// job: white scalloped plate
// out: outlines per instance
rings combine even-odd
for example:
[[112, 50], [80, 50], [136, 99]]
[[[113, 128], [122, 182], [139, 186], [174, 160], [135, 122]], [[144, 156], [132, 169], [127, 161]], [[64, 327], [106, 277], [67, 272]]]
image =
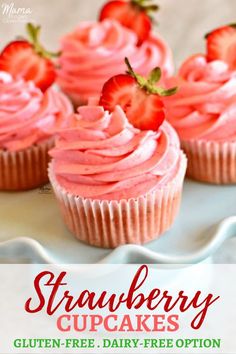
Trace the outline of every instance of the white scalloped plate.
[[[185, 181], [183, 200], [181, 210], [173, 228], [160, 239], [152, 242], [145, 246], [127, 245], [112, 251], [91, 247], [77, 241], [66, 228], [62, 222], [54, 196], [48, 188], [21, 193], [0, 193], [0, 263], [9, 262], [70, 263], [95, 263], [99, 262], [120, 263], [192, 263], [199, 262], [211, 256], [222, 244], [226, 239], [236, 236], [236, 215], [236, 198], [236, 186], [214, 186], [202, 184], [191, 181]], [[236, 251], [236, 242], [234, 246]]]

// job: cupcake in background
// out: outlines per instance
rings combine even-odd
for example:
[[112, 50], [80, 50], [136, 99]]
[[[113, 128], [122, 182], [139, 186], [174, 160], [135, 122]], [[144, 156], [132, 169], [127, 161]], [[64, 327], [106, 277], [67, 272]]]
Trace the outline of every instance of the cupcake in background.
[[206, 54], [196, 54], [185, 61], [178, 72], [178, 76], [171, 81], [171, 85], [174, 83], [179, 86], [179, 91], [175, 96], [168, 98], [166, 102], [167, 110], [167, 118], [179, 134], [182, 146], [188, 158], [188, 165], [187, 174], [189, 177], [199, 181], [218, 184], [229, 184], [236, 183], [236, 26], [230, 25], [216, 29], [206, 36], [207, 46]]
[[19, 40], [12, 42], [5, 47], [0, 55], [0, 190], [9, 191], [14, 191], [32, 189], [48, 182], [47, 167], [49, 160], [48, 151], [53, 147], [55, 133], [60, 129], [67, 124], [68, 117], [72, 112], [72, 107], [70, 102], [63, 94], [56, 91], [50, 87], [53, 83], [55, 79], [55, 71], [53, 63], [43, 55], [43, 50], [38, 41], [38, 37], [40, 28], [29, 24], [28, 28], [32, 41], [23, 40]]
[[169, 123], [165, 122], [165, 111], [161, 96], [173, 94], [176, 89], [166, 90], [156, 87], [156, 83], [160, 78], [160, 68], [154, 69], [147, 79], [134, 73], [127, 60], [130, 73], [114, 76], [104, 85], [99, 103], [92, 99], [87, 106], [83, 106], [78, 109], [78, 113], [71, 117], [70, 128], [60, 132], [55, 147], [50, 153], [53, 159], [49, 168], [49, 177], [59, 204], [63, 218], [70, 231], [80, 240], [91, 245], [106, 248], [114, 248], [123, 244], [143, 244], [157, 238], [171, 227], [178, 212], [181, 198], [183, 182], [186, 170], [186, 158], [180, 148], [178, 136]]
[[124, 57], [128, 56], [132, 62], [136, 71], [143, 75], [147, 75], [153, 67], [160, 66], [165, 77], [173, 74], [173, 63], [171, 50], [165, 41], [158, 35], [153, 33], [150, 13], [156, 11], [158, 7], [148, 0], [122, 0], [120, 1], [110, 1], [102, 8], [98, 22], [83, 22], [72, 32], [68, 34], [61, 39], [61, 55], [59, 60], [58, 83], [61, 88], [71, 99], [75, 106], [87, 103], [89, 97], [98, 96], [104, 84], [110, 77], [125, 71]]

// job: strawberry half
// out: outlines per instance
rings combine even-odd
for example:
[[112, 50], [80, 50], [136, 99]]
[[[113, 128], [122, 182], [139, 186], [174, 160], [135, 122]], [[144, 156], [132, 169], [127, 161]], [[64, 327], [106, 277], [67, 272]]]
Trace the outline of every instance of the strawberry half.
[[158, 10], [158, 6], [152, 3], [151, 0], [127, 0], [129, 1], [121, 0], [113, 0], [115, 1], [110, 1], [102, 8], [99, 19], [101, 21], [108, 18], [117, 20], [124, 26], [132, 30], [136, 33], [138, 37], [138, 41], [137, 45], [141, 45], [149, 36], [150, 32], [152, 28], [152, 19], [150, 16], [151, 13]]
[[221, 27], [213, 31], [206, 36], [207, 40], [207, 57], [209, 61], [218, 60], [222, 60], [229, 64], [230, 69], [236, 69], [236, 24], [232, 24], [227, 26]]
[[117, 105], [121, 106], [126, 114], [128, 119], [133, 126], [141, 130], [157, 130], [163, 122], [165, 118], [165, 109], [163, 101], [161, 97], [173, 95], [177, 91], [177, 87], [166, 90], [155, 85], [161, 79], [161, 69], [158, 67], [152, 70], [147, 79], [135, 73], [132, 68], [127, 58], [125, 60], [128, 67], [127, 74], [118, 75], [113, 77], [106, 82], [102, 90], [99, 104], [104, 107], [105, 110], [112, 112]]
[[40, 27], [31, 24], [27, 24], [27, 31], [31, 40], [17, 40], [10, 43], [4, 48], [0, 55], [0, 70], [8, 72], [14, 77], [21, 77], [28, 81], [34, 81], [35, 85], [43, 91], [45, 91], [48, 87], [52, 85], [56, 78], [56, 73], [55, 68], [53, 63], [50, 59], [58, 55], [58, 54], [51, 53], [45, 50], [39, 42]]

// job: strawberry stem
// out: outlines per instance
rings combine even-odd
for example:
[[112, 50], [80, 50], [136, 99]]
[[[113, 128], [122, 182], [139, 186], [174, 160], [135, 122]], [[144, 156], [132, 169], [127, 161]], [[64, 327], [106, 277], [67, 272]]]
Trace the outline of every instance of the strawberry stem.
[[153, 13], [158, 11], [159, 10], [159, 6], [157, 4], [153, 3], [153, 0], [131, 0], [131, 4], [139, 9], [139, 11], [144, 11], [151, 19], [152, 21], [152, 15]]
[[154, 68], [151, 72], [148, 77], [148, 83], [151, 85], [155, 84], [160, 81], [162, 75], [161, 70], [159, 67], [155, 67], [157, 68]]
[[144, 77], [136, 73], [135, 72], [132, 67], [130, 63], [128, 58], [126, 56], [125, 61], [125, 62], [128, 68], [127, 73], [128, 74], [135, 79], [138, 85], [148, 93], [151, 94], [156, 94], [160, 96], [169, 96], [173, 95], [177, 92], [178, 88], [174, 87], [169, 89], [165, 89], [161, 87], [156, 86], [156, 84], [160, 81], [162, 73], [161, 74], [161, 69], [158, 67], [154, 68], [149, 74], [147, 79]]
[[31, 23], [27, 23], [26, 28], [27, 33], [29, 38], [29, 40], [33, 46], [36, 52], [41, 56], [48, 59], [54, 58], [59, 56], [60, 54], [60, 52], [51, 52], [46, 50], [42, 45], [39, 40], [41, 30], [41, 26], [35, 26], [35, 25]]

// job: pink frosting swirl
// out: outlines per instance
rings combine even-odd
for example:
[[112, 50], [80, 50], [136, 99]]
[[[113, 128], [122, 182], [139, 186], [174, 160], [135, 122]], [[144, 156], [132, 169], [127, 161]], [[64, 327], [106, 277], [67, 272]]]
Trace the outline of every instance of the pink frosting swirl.
[[81, 197], [103, 200], [117, 200], [135, 198], [165, 186], [175, 178], [178, 172], [181, 161], [181, 153], [178, 136], [172, 127], [166, 121], [158, 131], [141, 131], [135, 128], [129, 123], [123, 110], [118, 105], [112, 114], [98, 106], [92, 105], [78, 108], [79, 114], [75, 114], [72, 118], [71, 127], [60, 132], [54, 149], [49, 153], [53, 158], [52, 168], [58, 183], [68, 192]]
[[152, 34], [148, 40], [144, 42], [141, 47], [136, 47], [137, 39], [136, 34], [119, 23], [113, 20], [108, 19], [101, 22], [88, 22], [82, 23], [71, 33], [67, 35], [61, 40], [62, 48], [62, 53], [59, 64], [61, 68], [58, 72], [59, 77], [58, 82], [62, 89], [75, 100], [82, 99], [86, 100], [90, 97], [99, 95], [103, 85], [109, 78], [117, 74], [123, 73], [127, 69], [124, 63], [124, 58], [128, 56], [134, 68], [141, 74], [146, 75], [156, 66], [161, 66], [164, 75], [169, 75], [173, 74], [173, 64], [171, 50], [159, 36]]
[[227, 63], [220, 61], [207, 62], [205, 55], [195, 55], [187, 60], [182, 66], [179, 71], [178, 77], [173, 80], [180, 88], [178, 93], [166, 100], [168, 121], [176, 128], [181, 140], [200, 139], [206, 141], [217, 141], [222, 142], [236, 139], [236, 71], [230, 71]]
[[25, 149], [43, 140], [50, 138], [60, 128], [65, 125], [67, 117], [72, 113], [72, 108], [70, 103], [64, 95], [49, 88], [44, 94], [35, 86], [33, 82], [27, 82], [22, 79], [13, 79], [11, 75], [5, 72], [0, 72], [0, 149], [6, 149], [10, 151], [17, 151]]

